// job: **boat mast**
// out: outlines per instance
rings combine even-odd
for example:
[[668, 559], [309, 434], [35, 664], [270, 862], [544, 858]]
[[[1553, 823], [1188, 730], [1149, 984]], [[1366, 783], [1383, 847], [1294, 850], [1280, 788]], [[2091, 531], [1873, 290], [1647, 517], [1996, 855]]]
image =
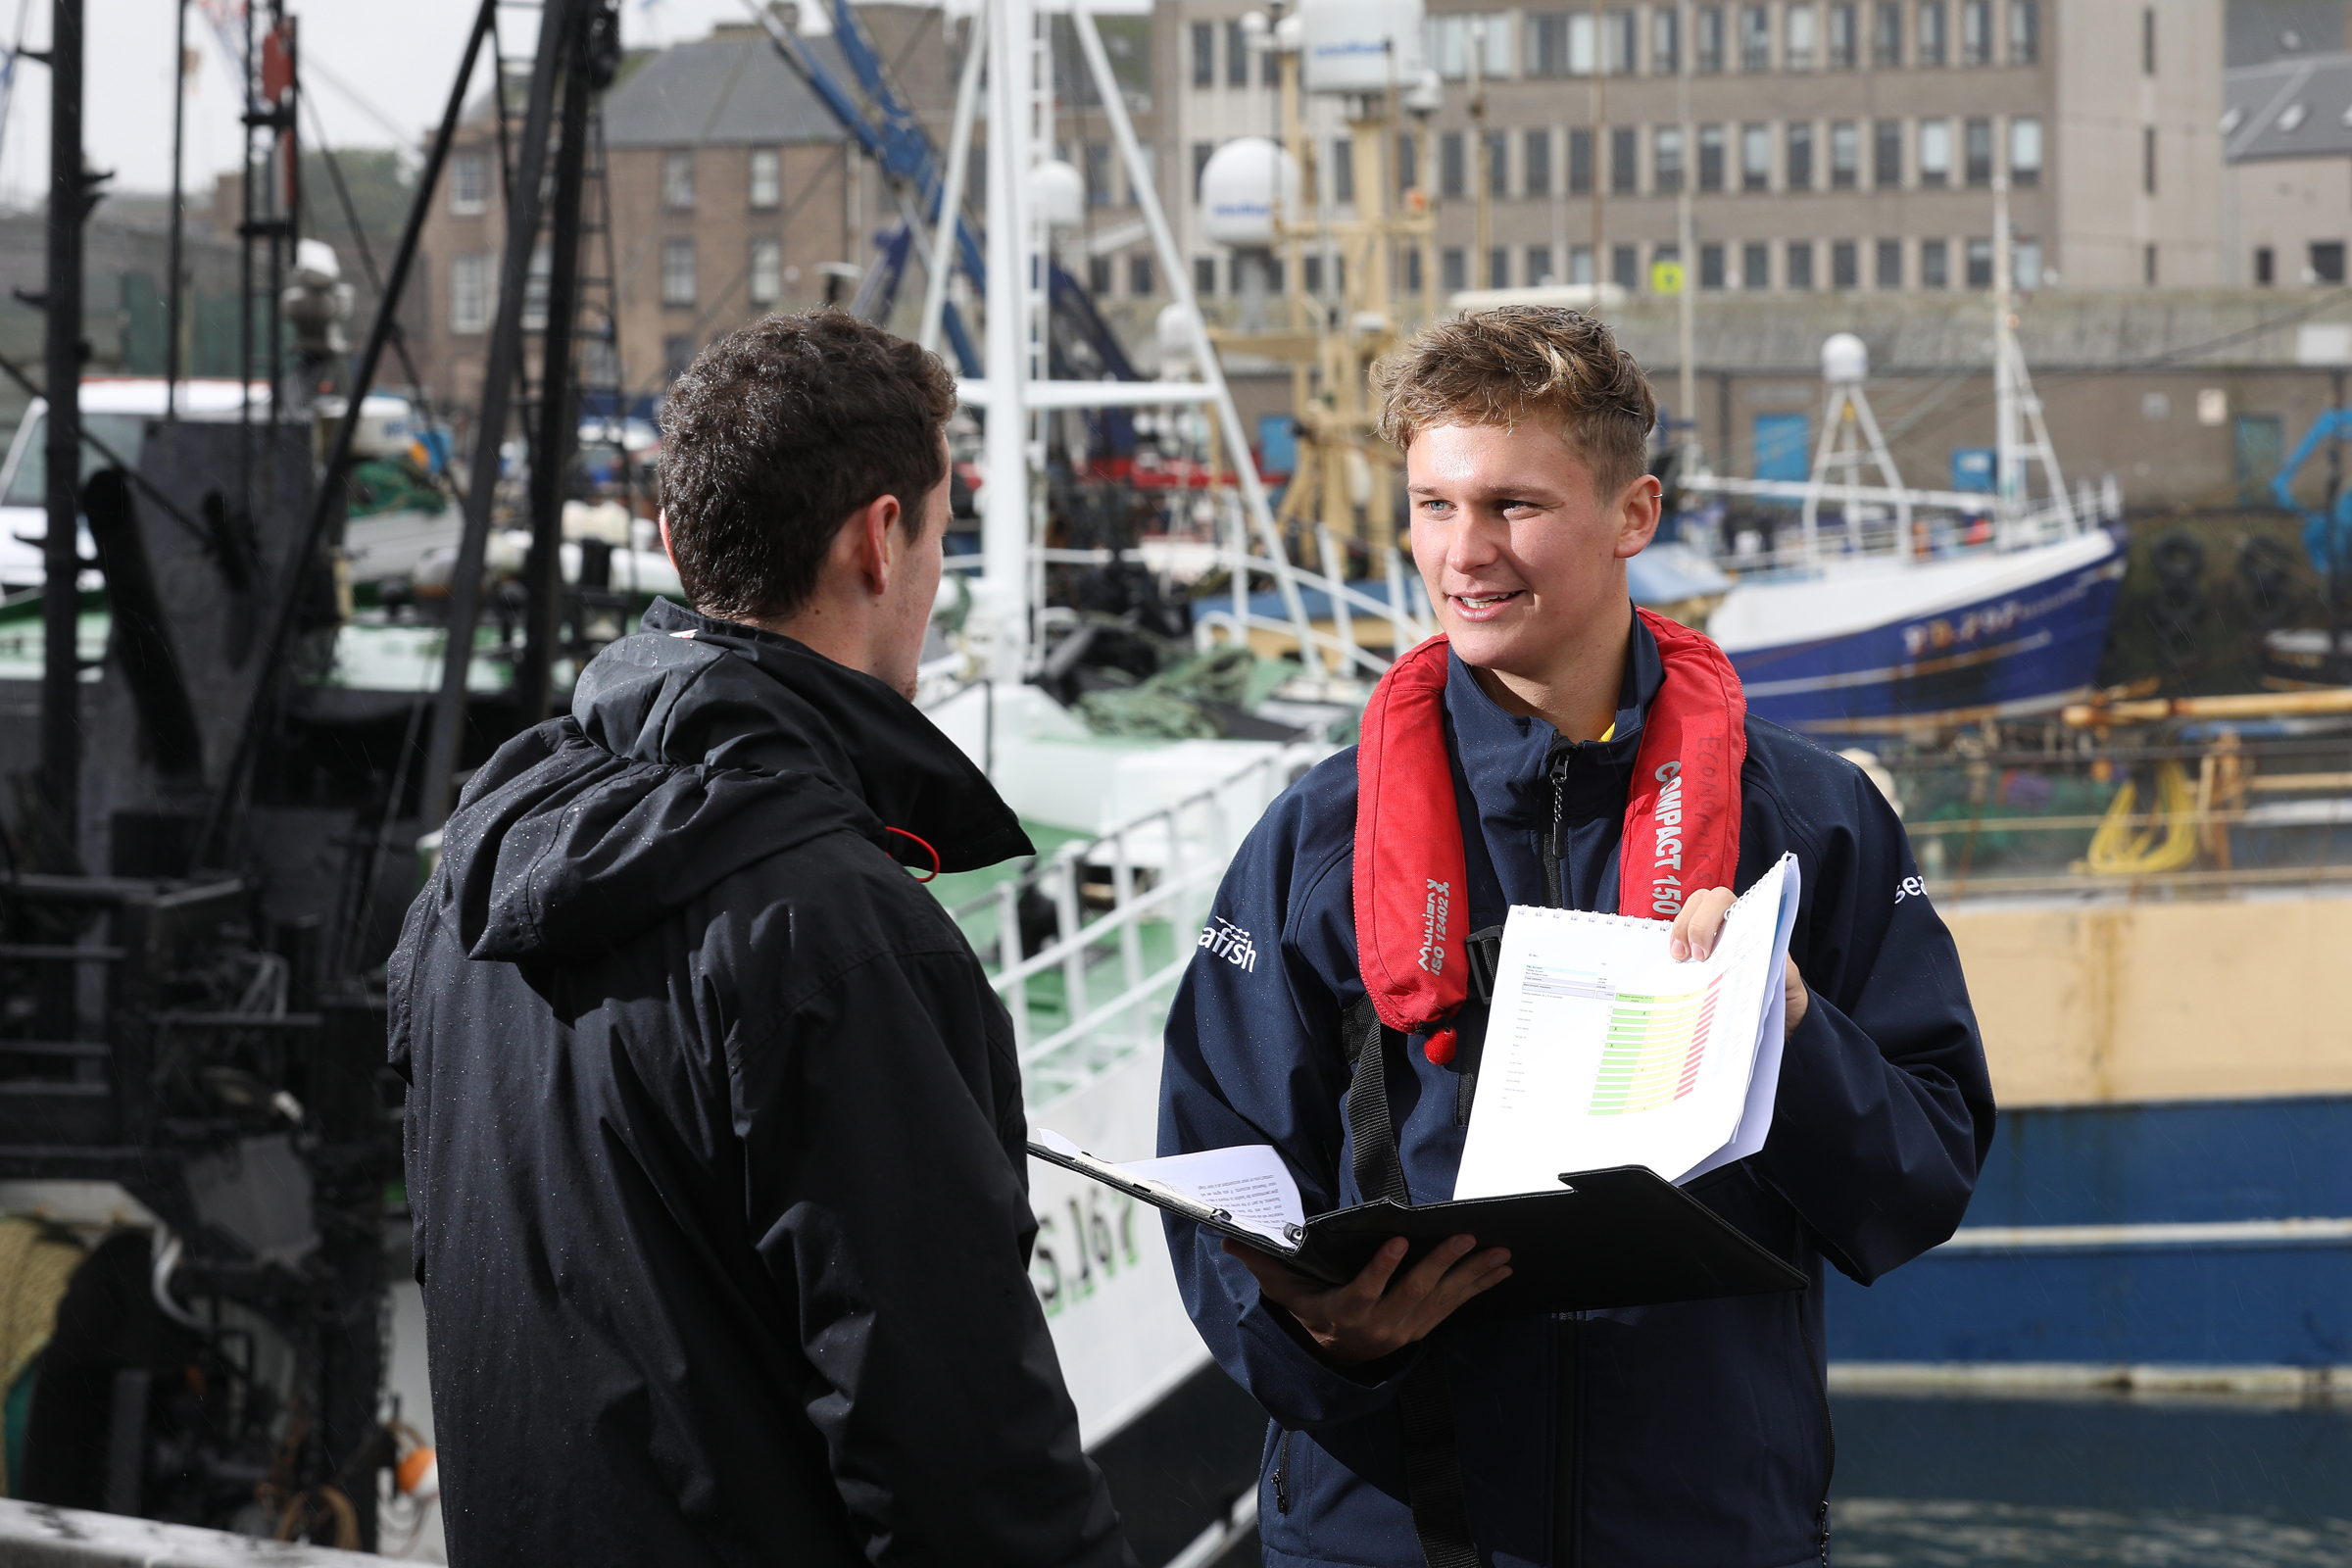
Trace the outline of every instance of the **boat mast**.
[[2006, 176], [1996, 175], [1992, 181], [1994, 207], [1993, 278], [1995, 431], [1995, 536], [2001, 543], [2024, 542], [2020, 534], [2032, 515], [2028, 466], [2040, 464], [2050, 496], [2036, 518], [2035, 533], [2072, 537], [2082, 525], [2065, 486], [2044, 417], [2016, 335], [2012, 236]]

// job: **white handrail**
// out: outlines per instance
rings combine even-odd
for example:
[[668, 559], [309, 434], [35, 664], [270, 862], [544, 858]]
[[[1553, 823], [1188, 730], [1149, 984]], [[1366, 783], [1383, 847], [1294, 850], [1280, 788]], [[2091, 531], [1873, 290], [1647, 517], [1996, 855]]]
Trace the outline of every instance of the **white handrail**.
[[[1332, 749], [1324, 744], [1295, 743], [1265, 754], [1201, 791], [1130, 819], [1089, 839], [1069, 841], [1039, 862], [949, 911], [958, 924], [993, 913], [997, 922], [992, 985], [1008, 1007], [1022, 1068], [1035, 1088], [1070, 1088], [1098, 1067], [1155, 1037], [1160, 1021], [1150, 1009], [1162, 1005], [1199, 945], [1183, 937], [1204, 919], [1216, 885], [1263, 804]], [[1054, 904], [1054, 935], [1025, 956], [1021, 951], [1020, 902], [1031, 889], [1043, 889]], [[1063, 982], [1062, 1022], [1041, 1036], [1032, 1017], [1028, 982], [1057, 970]], [[1111, 907], [1088, 920], [1082, 895], [1086, 866], [1104, 864], [1110, 872]], [[1172, 961], [1148, 967], [1141, 927], [1148, 921], [1165, 922], [1178, 935]], [[1090, 994], [1089, 971], [1105, 962], [1116, 963], [1117, 991], [1099, 1002]], [[1157, 874], [1136, 863], [1136, 841], [1165, 835]], [[1108, 1049], [1063, 1062], [1066, 1049], [1092, 1038]], [[1252, 796], [1248, 811], [1231, 810], [1237, 795]], [[1127, 1024], [1129, 1038], [1115, 1038], [1119, 1024]]]

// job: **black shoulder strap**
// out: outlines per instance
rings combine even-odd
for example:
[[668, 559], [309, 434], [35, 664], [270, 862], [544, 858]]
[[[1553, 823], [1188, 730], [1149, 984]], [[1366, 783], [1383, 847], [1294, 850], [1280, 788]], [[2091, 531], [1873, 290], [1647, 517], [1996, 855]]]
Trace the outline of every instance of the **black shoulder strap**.
[[[1481, 1568], [1467, 1524], [1448, 1389], [1438, 1347], [1430, 1345], [1398, 1393], [1406, 1455], [1408, 1500], [1427, 1568]], [[1360, 999], [1345, 1014], [1342, 1027], [1348, 1057], [1354, 1069], [1344, 1111], [1353, 1148], [1352, 1164], [1359, 1194], [1366, 1200], [1385, 1197], [1400, 1204], [1411, 1204], [1390, 1107], [1387, 1078], [1391, 1062], [1405, 1060], [1406, 1037], [1382, 1023], [1369, 996]]]

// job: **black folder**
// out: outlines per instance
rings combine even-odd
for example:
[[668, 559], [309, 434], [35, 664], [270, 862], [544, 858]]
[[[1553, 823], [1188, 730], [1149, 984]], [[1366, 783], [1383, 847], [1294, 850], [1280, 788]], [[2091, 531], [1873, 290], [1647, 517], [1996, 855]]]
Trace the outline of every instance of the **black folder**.
[[1456, 1318], [1537, 1314], [1637, 1306], [1807, 1288], [1810, 1278], [1645, 1166], [1624, 1166], [1563, 1175], [1557, 1190], [1407, 1206], [1385, 1199], [1309, 1217], [1303, 1225], [1289, 1226], [1286, 1246], [1158, 1183], [1139, 1180], [1107, 1161], [1070, 1157], [1031, 1141], [1031, 1155], [1090, 1177], [1276, 1258], [1299, 1272], [1334, 1285], [1352, 1279], [1388, 1240], [1401, 1235], [1411, 1243], [1399, 1275], [1448, 1237], [1471, 1234], [1481, 1250], [1499, 1246], [1511, 1251], [1511, 1276], [1465, 1305]]

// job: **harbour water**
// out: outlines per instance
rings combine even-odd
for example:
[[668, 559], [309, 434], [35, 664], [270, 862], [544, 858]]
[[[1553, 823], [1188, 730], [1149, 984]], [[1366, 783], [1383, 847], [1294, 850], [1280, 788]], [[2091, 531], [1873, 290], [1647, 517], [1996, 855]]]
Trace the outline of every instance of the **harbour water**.
[[2300, 1568], [2352, 1563], [2352, 1407], [2340, 1401], [2101, 1394], [2060, 1397], [1929, 1396], [1842, 1394], [1832, 1399], [1838, 1443], [1831, 1560], [1840, 1568], [2038, 1568], [2042, 1565], [2128, 1564], [2138, 1568]]

